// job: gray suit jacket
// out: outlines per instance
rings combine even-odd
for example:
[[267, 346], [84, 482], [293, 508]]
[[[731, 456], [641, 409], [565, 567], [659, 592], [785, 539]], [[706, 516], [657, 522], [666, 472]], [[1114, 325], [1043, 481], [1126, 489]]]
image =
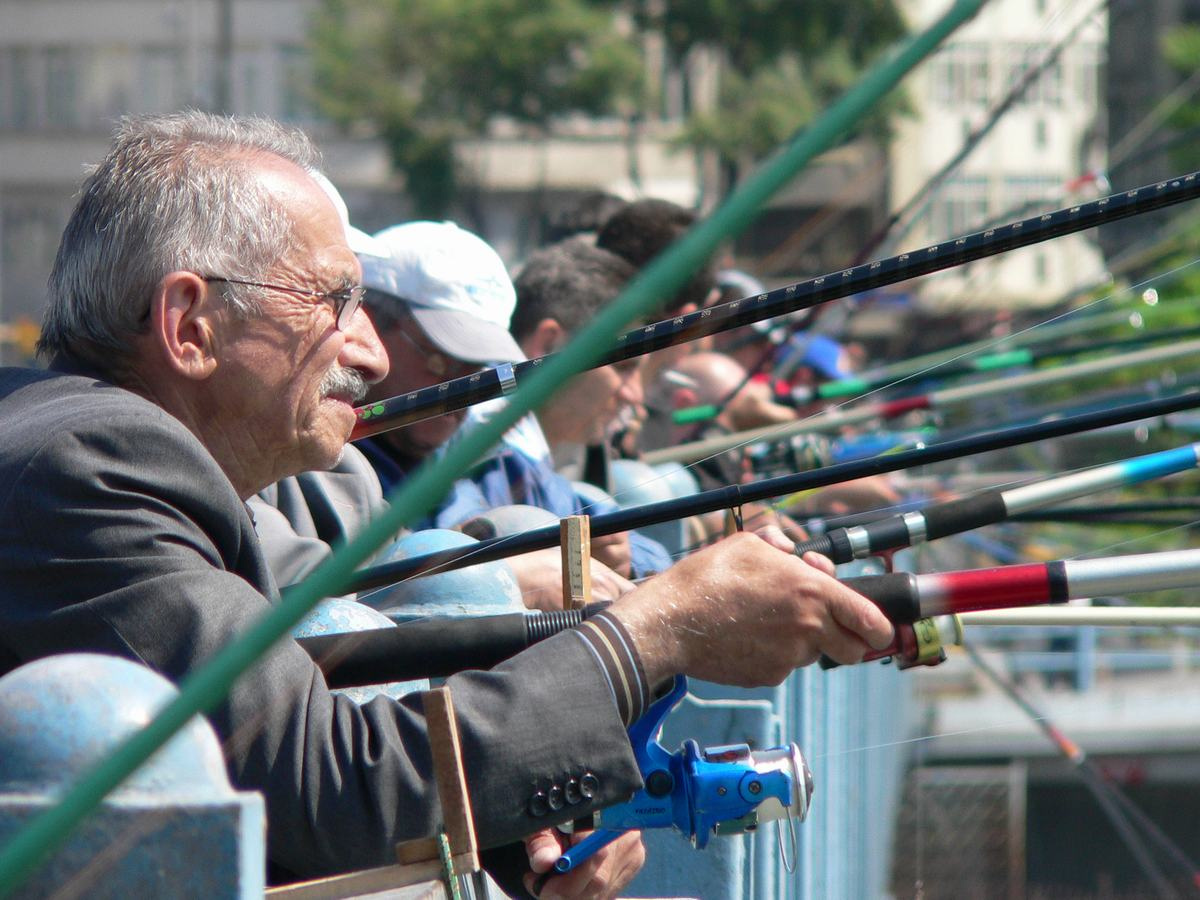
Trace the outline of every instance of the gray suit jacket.
[[[0, 371], [0, 674], [37, 657], [76, 650], [110, 653], [139, 661], [177, 682], [262, 615], [276, 593], [245, 506], [208, 452], [180, 422], [146, 400], [87, 375], [5, 368]], [[270, 857], [289, 871], [305, 876], [390, 862], [394, 842], [433, 833], [439, 821], [419, 694], [400, 703], [381, 697], [361, 707], [328, 691], [320, 672], [298, 645], [286, 639], [242, 679], [209, 717], [224, 745], [232, 780], [241, 788], [262, 790], [267, 802]], [[449, 679], [459, 722], [478, 835], [483, 846], [496, 845], [626, 798], [641, 784], [626, 735], [601, 671], [580, 638], [567, 632], [544, 642], [488, 673], [464, 673]], [[595, 798], [549, 813], [528, 801], [535, 792], [587, 772], [597, 776]]]

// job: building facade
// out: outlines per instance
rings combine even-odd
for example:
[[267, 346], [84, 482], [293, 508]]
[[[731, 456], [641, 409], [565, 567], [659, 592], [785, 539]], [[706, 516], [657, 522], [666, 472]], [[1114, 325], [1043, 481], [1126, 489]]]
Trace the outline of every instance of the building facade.
[[[1102, 79], [1107, 37], [1105, 12], [1095, 5], [1043, 0], [996, 0], [988, 4], [913, 75], [909, 85], [916, 115], [901, 122], [892, 154], [891, 209], [899, 210], [919, 195], [908, 227], [899, 229], [893, 252], [901, 252], [1090, 199], [1108, 192], [1103, 175], [1105, 157]], [[1092, 235], [1075, 235], [926, 277], [916, 290], [921, 303], [929, 308], [1009, 308], [1052, 304], [1103, 277], [1104, 265]], [[972, 133], [984, 128], [1014, 85], [1056, 50], [1058, 56], [1003, 115], [967, 157], [928, 195], [921, 194], [932, 177], [959, 152]], [[946, 10], [943, 0], [908, 0], [905, 5], [914, 29], [924, 27]]]

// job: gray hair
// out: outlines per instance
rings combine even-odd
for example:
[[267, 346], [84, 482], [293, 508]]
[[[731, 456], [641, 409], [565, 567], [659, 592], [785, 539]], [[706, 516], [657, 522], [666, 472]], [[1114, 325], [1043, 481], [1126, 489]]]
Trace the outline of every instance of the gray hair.
[[510, 327], [511, 334], [520, 341], [532, 333], [540, 321], [547, 318], [555, 319], [567, 332], [574, 334], [620, 293], [635, 273], [634, 267], [623, 258], [595, 245], [588, 238], [576, 236], [536, 250], [528, 257], [514, 281], [517, 299]]
[[[152, 294], [163, 277], [174, 270], [190, 270], [205, 275], [257, 280], [293, 248], [293, 220], [255, 176], [254, 162], [264, 154], [278, 156], [315, 171], [320, 157], [306, 135], [265, 118], [219, 116], [195, 110], [167, 115], [123, 118], [114, 131], [112, 146], [104, 160], [88, 175], [62, 238], [48, 284], [49, 296], [38, 347], [40, 354], [72, 353], [90, 358], [128, 355], [131, 337], [144, 330]], [[225, 298], [239, 317], [257, 314], [260, 291], [222, 283]]]

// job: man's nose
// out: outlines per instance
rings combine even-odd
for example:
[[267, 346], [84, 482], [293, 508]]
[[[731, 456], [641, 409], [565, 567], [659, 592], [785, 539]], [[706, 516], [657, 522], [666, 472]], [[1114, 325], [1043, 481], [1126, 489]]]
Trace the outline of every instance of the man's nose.
[[369, 315], [360, 307], [353, 315], [349, 324], [343, 331], [345, 342], [337, 360], [343, 365], [358, 370], [368, 383], [377, 383], [387, 375], [389, 368], [388, 356]]

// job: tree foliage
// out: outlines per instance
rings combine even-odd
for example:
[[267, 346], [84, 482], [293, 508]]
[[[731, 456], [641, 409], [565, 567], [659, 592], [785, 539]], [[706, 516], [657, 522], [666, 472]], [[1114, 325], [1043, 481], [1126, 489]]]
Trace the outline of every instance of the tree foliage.
[[384, 137], [421, 215], [442, 214], [457, 189], [452, 145], [459, 139], [485, 134], [488, 123], [497, 115], [542, 129], [556, 117], [574, 113], [598, 116], [610, 114], [628, 102], [641, 83], [640, 57], [632, 39], [619, 33], [611, 11], [580, 0], [377, 0], [326, 0], [318, 10], [312, 33], [318, 108], [346, 128], [367, 125]]
[[[497, 116], [545, 132], [556, 118], [571, 114], [640, 118], [656, 100], [645, 88], [641, 34], [661, 35], [669, 66], [683, 71], [693, 51], [703, 50], [720, 65], [718, 98], [711, 109], [699, 103], [688, 110], [682, 142], [719, 153], [728, 171], [762, 156], [807, 123], [858, 78], [863, 67], [905, 32], [894, 0], [577, 0], [323, 0], [312, 28], [318, 109], [346, 128], [366, 126], [384, 138], [422, 215], [440, 215], [456, 192], [453, 144], [463, 138], [483, 135]], [[863, 127], [880, 134], [900, 104], [893, 96]]]
[[[805, 126], [858, 79], [864, 67], [906, 32], [903, 19], [893, 0], [814, 0], [801, 4], [784, 0], [664, 0], [657, 4], [648, 2], [639, 20], [642, 27], [660, 31], [677, 64], [698, 48], [716, 50], [722, 62], [719, 93], [715, 108], [694, 110], [688, 120], [683, 139], [694, 147], [715, 150], [731, 172], [741, 163], [760, 158]], [[907, 108], [902, 93], [896, 92], [864, 120], [860, 130], [885, 138], [891, 117]]]

